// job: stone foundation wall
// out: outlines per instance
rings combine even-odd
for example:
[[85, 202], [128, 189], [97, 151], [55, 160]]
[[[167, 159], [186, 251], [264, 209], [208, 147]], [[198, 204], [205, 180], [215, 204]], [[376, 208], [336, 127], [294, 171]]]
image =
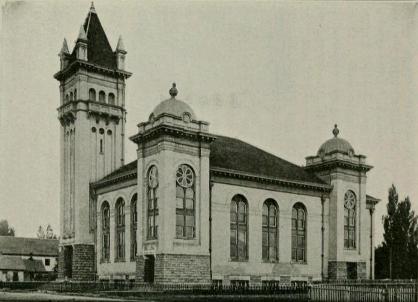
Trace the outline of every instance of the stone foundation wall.
[[[341, 261], [329, 261], [328, 264], [328, 278], [331, 279], [347, 279], [348, 277], [347, 266], [347, 262]], [[357, 279], [366, 279], [367, 277], [366, 267], [366, 263], [364, 262], [357, 262]]]
[[144, 281], [144, 274], [145, 260], [143, 256], [137, 256], [136, 259], [136, 272], [135, 281], [141, 282]]
[[73, 251], [72, 274], [72, 280], [77, 281], [91, 281], [95, 280], [96, 275], [94, 263], [95, 259], [95, 252], [94, 245], [86, 244], [74, 244], [73, 247]]

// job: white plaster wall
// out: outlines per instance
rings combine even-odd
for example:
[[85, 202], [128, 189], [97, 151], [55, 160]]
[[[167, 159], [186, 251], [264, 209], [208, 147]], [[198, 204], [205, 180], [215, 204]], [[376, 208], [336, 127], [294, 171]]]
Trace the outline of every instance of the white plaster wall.
[[[215, 183], [212, 192], [212, 226], [213, 246], [212, 261], [213, 275], [220, 276], [252, 275], [259, 276], [274, 276], [311, 277], [315, 279], [321, 278], [321, 201], [320, 197], [258, 189], [226, 184]], [[241, 194], [247, 199], [249, 208], [248, 238], [249, 260], [244, 262], [230, 261], [230, 202], [235, 194]], [[275, 199], [279, 207], [279, 263], [265, 263], [262, 259], [262, 205], [267, 198]], [[291, 256], [291, 222], [292, 206], [298, 202], [303, 203], [307, 211], [307, 262], [303, 264], [292, 263]], [[326, 209], [325, 215], [327, 223], [328, 212]]]

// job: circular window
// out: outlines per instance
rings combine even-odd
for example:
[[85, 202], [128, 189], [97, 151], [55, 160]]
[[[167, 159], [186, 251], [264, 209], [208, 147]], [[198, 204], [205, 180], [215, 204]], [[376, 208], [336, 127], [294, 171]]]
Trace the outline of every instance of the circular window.
[[99, 132], [100, 134], [104, 134], [104, 129], [102, 128], [100, 128]]
[[353, 192], [352, 191], [348, 191], [345, 193], [344, 200], [344, 206], [348, 209], [354, 209], [356, 205], [356, 198]]
[[176, 180], [179, 185], [183, 187], [188, 188], [192, 186], [194, 182], [194, 175], [192, 170], [189, 166], [185, 165], [180, 165], [176, 173]]
[[107, 133], [108, 135], [112, 135], [112, 131], [110, 130], [108, 130]]
[[149, 187], [154, 188], [156, 188], [158, 185], [158, 171], [156, 166], [152, 166], [149, 171], [148, 180]]
[[94, 134], [96, 132], [96, 128], [95, 127], [91, 127], [93, 128], [91, 129]]
[[186, 112], [184, 112], [183, 116], [183, 120], [186, 124], [187, 123], [191, 122], [191, 117], [190, 113]]

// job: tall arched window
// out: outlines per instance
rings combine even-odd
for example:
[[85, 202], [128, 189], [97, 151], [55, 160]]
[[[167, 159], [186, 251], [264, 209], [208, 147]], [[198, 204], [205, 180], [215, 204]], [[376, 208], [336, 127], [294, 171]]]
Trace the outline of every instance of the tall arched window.
[[108, 262], [110, 257], [110, 210], [109, 205], [107, 201], [106, 201], [102, 203], [101, 213], [102, 217], [101, 221], [102, 227], [102, 261], [104, 262]]
[[276, 261], [278, 258], [278, 210], [277, 203], [272, 199], [267, 199], [264, 203], [262, 213], [263, 211], [262, 222], [262, 256], [263, 260], [268, 261]]
[[230, 259], [240, 261], [248, 259], [248, 244], [247, 240], [248, 228], [248, 223], [247, 202], [245, 198], [241, 195], [235, 195], [232, 199], [230, 207]]
[[186, 239], [193, 239], [195, 236], [195, 176], [193, 171], [191, 167], [187, 165], [183, 164], [178, 167], [176, 174], [176, 237]]
[[121, 198], [119, 198], [116, 203], [115, 209], [116, 215], [116, 224], [116, 261], [123, 261], [125, 256], [125, 209], [124, 211], [125, 204], [124, 200]]
[[96, 92], [92, 87], [89, 91], [89, 100], [92, 101], [96, 101]]
[[66, 94], [65, 98], [65, 102], [68, 103], [70, 101], [69, 94]]
[[77, 98], [77, 89], [75, 89], [74, 92], [74, 99], [76, 102]]
[[137, 233], [137, 194], [135, 193], [132, 198], [131, 201], [131, 208], [130, 206], [131, 214], [131, 251], [130, 256], [131, 260], [135, 260], [135, 259], [137, 252], [137, 237], [136, 239]]
[[74, 99], [73, 92], [70, 92], [70, 101], [73, 101]]
[[298, 203], [293, 206], [292, 212], [292, 261], [297, 262], [306, 262], [306, 210], [303, 204]]
[[108, 103], [112, 105], [115, 105], [115, 95], [113, 93], [109, 93], [108, 98]]
[[105, 103], [105, 101], [106, 95], [104, 91], [100, 91], [99, 94], [99, 102]]
[[346, 191], [344, 198], [344, 248], [356, 248], [356, 195], [351, 191]]
[[158, 171], [156, 166], [151, 166], [148, 171], [147, 180], [147, 239], [154, 239], [158, 238], [158, 190]]

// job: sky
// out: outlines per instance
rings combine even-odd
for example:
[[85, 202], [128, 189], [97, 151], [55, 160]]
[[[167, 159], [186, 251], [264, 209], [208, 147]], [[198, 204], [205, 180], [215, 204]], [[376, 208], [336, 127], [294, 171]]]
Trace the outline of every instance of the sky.
[[[129, 136], [136, 133], [136, 124], [145, 120], [159, 102], [169, 97], [168, 92], [172, 82], [176, 82], [180, 98], [190, 104], [199, 119], [210, 122], [210, 132], [239, 138], [298, 165], [304, 165], [306, 156], [315, 155], [320, 145], [332, 136], [333, 124], [338, 124], [340, 136], [351, 143], [356, 153], [366, 155], [368, 163], [375, 167], [367, 175], [367, 193], [381, 199], [376, 210], [376, 244], [382, 240], [381, 216], [385, 214], [388, 188], [395, 183], [401, 199], [410, 195], [414, 209], [418, 211], [418, 76], [418, 25], [417, 2], [360, 2], [336, 2], [162, 1], [99, 1], [94, 5], [112, 47], [116, 47], [118, 36], [122, 35], [127, 52], [126, 69], [134, 74], [127, 82], [126, 93], [127, 120], [126, 131]], [[90, 7], [90, 1], [3, 1], [1, 19], [0, 140], [0, 219], [7, 219], [19, 236], [35, 236], [38, 226], [50, 223], [55, 230], [59, 231], [59, 123], [56, 110], [59, 105], [59, 83], [52, 77], [59, 69], [59, 53], [65, 36], [71, 50]], [[127, 140], [126, 163], [135, 158], [135, 145]]]

